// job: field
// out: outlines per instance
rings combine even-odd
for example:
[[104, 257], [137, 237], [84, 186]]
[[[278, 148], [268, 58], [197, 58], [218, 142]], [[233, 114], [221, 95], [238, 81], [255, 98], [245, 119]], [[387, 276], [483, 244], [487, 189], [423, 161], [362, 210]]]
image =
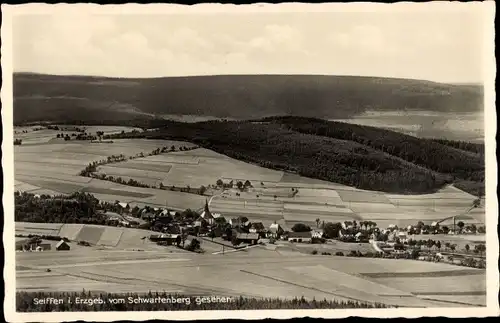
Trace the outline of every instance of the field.
[[[87, 165], [93, 161], [104, 160], [109, 156], [116, 155], [134, 156], [142, 152], [146, 154], [157, 148], [176, 146], [193, 146], [184, 142], [161, 140], [135, 140], [115, 140], [113, 144], [103, 143], [94, 144], [82, 141], [75, 141], [27, 145], [15, 146], [14, 162], [15, 172], [15, 189], [38, 194], [69, 194], [76, 191], [85, 191], [93, 194], [98, 198], [106, 201], [113, 202], [117, 200], [139, 205], [152, 203], [158, 206], [163, 206], [167, 203], [172, 208], [182, 210], [189, 207], [196, 208], [203, 206], [204, 198], [198, 195], [145, 188], [132, 187], [111, 182], [79, 176], [79, 172]], [[143, 172], [137, 167], [142, 163], [135, 161], [126, 161], [122, 164], [131, 164], [132, 170], [115, 167], [119, 164], [101, 167], [110, 175], [117, 176], [125, 174], [137, 180], [146, 182], [151, 179], [152, 174], [158, 172]], [[33, 131], [25, 134], [37, 138], [39, 131]], [[163, 169], [167, 173], [170, 167], [164, 164]], [[162, 174], [157, 181], [159, 182], [163, 180]]]
[[[105, 159], [111, 155], [136, 156], [143, 151], [146, 157], [99, 166], [97, 172], [127, 180], [133, 179], [146, 184], [196, 188], [215, 184], [221, 178], [225, 183], [249, 180], [253, 186], [245, 191], [234, 189], [216, 193], [210, 200], [211, 209], [228, 217], [244, 215], [254, 221], [261, 221], [266, 225], [279, 220], [289, 227], [298, 222], [314, 225], [317, 218], [326, 222], [338, 222], [346, 220], [372, 220], [382, 227], [392, 224], [404, 226], [421, 221], [427, 224], [454, 216], [465, 223], [484, 224], [484, 205], [467, 214], [463, 214], [471, 204], [475, 197], [452, 186], [448, 186], [433, 194], [411, 195], [402, 195], [362, 190], [339, 184], [307, 178], [292, 174], [264, 168], [237, 160], [204, 148], [199, 148], [187, 151], [178, 151], [179, 146], [191, 147], [191, 143], [166, 140], [120, 139], [110, 143], [94, 144], [82, 141], [54, 142], [15, 146], [15, 186], [17, 190], [32, 192], [38, 194], [68, 194], [79, 190], [94, 194], [97, 198], [112, 202], [118, 200], [136, 205], [168, 206], [175, 209], [200, 209], [206, 197], [200, 195], [148, 188], [138, 188], [101, 180], [78, 176], [79, 171], [91, 162]], [[176, 151], [152, 156], [146, 155], [154, 149], [172, 146], [177, 147]], [[26, 140], [36, 140], [44, 130], [24, 132]], [[110, 127], [107, 131], [118, 131], [122, 128]], [[448, 225], [449, 219], [442, 223]]]
[[[139, 238], [145, 234], [139, 230], [114, 228], [110, 231], [101, 227], [86, 225], [77, 230], [76, 236], [86, 235], [94, 237], [96, 232], [101, 232], [100, 241], [120, 241], [116, 246], [75, 248], [69, 251], [20, 252], [16, 254], [16, 290], [21, 291], [79, 291], [83, 289], [98, 292], [145, 292], [153, 290], [201, 295], [264, 297], [278, 297], [287, 298], [300, 297], [320, 299], [355, 300], [413, 307], [443, 307], [485, 304], [485, 271], [443, 264], [405, 260], [324, 256], [316, 256], [290, 251], [285, 247], [275, 246], [274, 250], [259, 246], [235, 252], [217, 253], [218, 245], [202, 240], [202, 248], [206, 245], [207, 254], [188, 253], [172, 247], [149, 246]], [[15, 228], [27, 228], [30, 224], [18, 223]], [[121, 237], [117, 238], [115, 230], [122, 230]], [[443, 295], [443, 289], [449, 292]]]

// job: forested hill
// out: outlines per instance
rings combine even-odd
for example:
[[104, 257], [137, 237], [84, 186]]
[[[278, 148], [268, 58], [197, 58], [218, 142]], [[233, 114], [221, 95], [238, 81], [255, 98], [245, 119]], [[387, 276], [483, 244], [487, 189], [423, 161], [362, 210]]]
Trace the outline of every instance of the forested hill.
[[460, 149], [431, 140], [420, 139], [395, 132], [375, 128], [308, 118], [273, 117], [257, 121], [212, 121], [193, 123], [166, 121], [161, 129], [139, 133], [116, 134], [112, 138], [140, 137], [155, 139], [173, 139], [190, 141], [204, 147], [243, 161], [254, 163], [264, 167], [296, 173], [305, 176], [339, 183], [363, 189], [401, 193], [427, 193], [435, 191], [449, 183], [454, 183], [459, 187], [475, 195], [482, 195], [484, 191], [484, 155]]
[[14, 78], [14, 123], [42, 121], [90, 120], [100, 118], [115, 120], [125, 120], [139, 116], [146, 118], [164, 115], [191, 115], [241, 119], [279, 115], [315, 117], [326, 119], [347, 118], [367, 111], [398, 110], [402, 109], [444, 112], [474, 112], [483, 110], [483, 90], [481, 86], [467, 85], [454, 85], [415, 80], [349, 76], [291, 75], [232, 75], [128, 79], [74, 76], [61, 76], [21, 73], [15, 73]]

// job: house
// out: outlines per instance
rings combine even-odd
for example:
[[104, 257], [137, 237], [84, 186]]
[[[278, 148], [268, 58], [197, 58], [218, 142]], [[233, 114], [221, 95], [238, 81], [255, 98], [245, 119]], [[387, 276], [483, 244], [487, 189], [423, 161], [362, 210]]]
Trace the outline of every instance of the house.
[[119, 205], [122, 209], [127, 210], [131, 209], [130, 208], [130, 207], [129, 203], [123, 202], [118, 202], [117, 205]]
[[431, 227], [437, 227], [438, 226], [438, 222], [435, 221], [431, 223]]
[[312, 230], [311, 233], [312, 238], [316, 238], [321, 239], [323, 236], [323, 231], [321, 230]]
[[161, 211], [160, 214], [160, 215], [164, 217], [171, 216], [173, 216], [171, 217], [175, 216], [175, 211], [172, 211], [165, 209]]
[[51, 250], [51, 244], [49, 243], [41, 243], [40, 242], [39, 247], [41, 247], [43, 251], [47, 251]]
[[283, 228], [278, 224], [276, 223], [274, 223], [270, 225], [269, 230], [269, 236], [275, 238], [279, 238], [284, 232]]
[[312, 236], [311, 232], [290, 232], [288, 235], [288, 241], [291, 242], [299, 242], [310, 243], [312, 240]]
[[217, 219], [223, 216], [222, 215], [221, 213], [212, 213], [212, 215], [214, 219]]
[[401, 232], [398, 232], [397, 236], [400, 240], [400, 242], [404, 243], [408, 241], [407, 233], [399, 231]]
[[56, 246], [56, 250], [59, 251], [63, 251], [61, 250], [65, 251], [70, 250], [70, 247], [68, 243], [67, 243], [63, 240], [62, 240], [58, 242]]
[[254, 222], [256, 223], [252, 223], [249, 230], [250, 233], [255, 233], [260, 234], [265, 232], [265, 227], [262, 222]]
[[360, 241], [363, 235], [363, 234], [362, 232], [358, 232], [354, 237], [355, 237], [356, 241]]
[[238, 233], [236, 237], [238, 241], [243, 242], [241, 243], [255, 244], [257, 243], [259, 239], [259, 235], [256, 233]]

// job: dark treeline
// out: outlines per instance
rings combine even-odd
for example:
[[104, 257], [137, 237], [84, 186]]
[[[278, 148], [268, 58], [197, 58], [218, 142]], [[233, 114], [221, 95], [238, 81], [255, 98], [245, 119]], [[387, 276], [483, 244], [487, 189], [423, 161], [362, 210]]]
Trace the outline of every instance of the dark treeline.
[[403, 193], [425, 193], [434, 191], [452, 181], [452, 177], [440, 175], [429, 170], [412, 164], [361, 143], [296, 132], [278, 124], [257, 123], [244, 121], [211, 121], [195, 123], [183, 123], [171, 121], [166, 123], [162, 129], [150, 132], [117, 134], [112, 138], [123, 138], [134, 137], [156, 139], [167, 139], [188, 140], [204, 147], [237, 159], [274, 169], [297, 173], [303, 176], [341, 183], [363, 189]]
[[[357, 301], [324, 300], [308, 300], [304, 298], [285, 299], [275, 298], [258, 298], [236, 297], [227, 302], [208, 302], [197, 304], [196, 297], [162, 292], [151, 292], [143, 294], [133, 293], [122, 293], [118, 294], [108, 293], [95, 293], [84, 291], [80, 292], [16, 292], [16, 309], [20, 312], [43, 312], [118, 311], [169, 311], [204, 310], [241, 310], [264, 309], [341, 309], [364, 308], [385, 308], [390, 307], [379, 303], [374, 304]], [[141, 303], [129, 302], [130, 297], [132, 300], [158, 298], [156, 297], [168, 299], [184, 299], [189, 298], [189, 302], [167, 303]], [[48, 298], [62, 299], [61, 304], [35, 304], [35, 299], [43, 300]], [[78, 298], [88, 300], [98, 300], [92, 305], [74, 302]], [[114, 304], [109, 299], [123, 299], [124, 303]]]
[[49, 223], [72, 223], [107, 225], [107, 217], [99, 211], [103, 208], [99, 205], [99, 200], [90, 194], [77, 192], [69, 196], [62, 196], [55, 198], [42, 196], [38, 199], [32, 194], [15, 192], [15, 222], [22, 222]]
[[485, 148], [484, 144], [480, 143], [473, 143], [464, 141], [460, 141], [443, 139], [428, 139], [435, 142], [452, 147], [466, 151], [468, 151], [483, 155], [484, 155], [485, 149]]
[[484, 157], [477, 154], [468, 154], [435, 141], [425, 140], [404, 134], [379, 128], [311, 118], [291, 117], [271, 117], [263, 120], [285, 126], [290, 130], [304, 133], [357, 142], [403, 159], [412, 163], [441, 173], [450, 174], [465, 180], [484, 181]]

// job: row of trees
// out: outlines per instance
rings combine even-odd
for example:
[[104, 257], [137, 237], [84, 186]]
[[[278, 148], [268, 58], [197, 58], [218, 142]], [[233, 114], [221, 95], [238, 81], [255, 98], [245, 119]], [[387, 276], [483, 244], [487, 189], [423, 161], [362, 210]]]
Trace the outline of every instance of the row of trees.
[[[151, 188], [168, 189], [172, 191], [178, 191], [190, 193], [194, 193], [202, 195], [206, 192], [207, 188], [203, 185], [196, 189], [192, 189], [188, 184], [186, 187], [166, 186], [162, 183], [157, 186], [143, 183], [131, 178], [127, 180], [120, 177], [116, 177], [102, 173], [97, 173], [99, 166], [126, 161], [127, 159], [132, 160], [138, 158], [144, 158], [145, 154], [141, 152], [133, 156], [126, 157], [122, 154], [109, 156], [105, 160], [95, 161], [88, 164], [79, 174], [81, 176], [90, 177], [110, 181], [121, 184], [130, 186], [146, 188]], [[166, 146], [154, 150], [145, 155], [152, 156], [168, 152], [174, 152], [176, 148], [173, 144], [170, 148]], [[195, 147], [188, 147], [182, 146], [179, 150], [189, 150], [197, 148]]]
[[[227, 183], [224, 183], [222, 179], [218, 179], [216, 182], [216, 186], [220, 188], [233, 188], [234, 186], [235, 185], [233, 180], [231, 180]], [[244, 190], [253, 187], [251, 182], [248, 180], [244, 181], [246, 182], [238, 181], [236, 183], [236, 187], [241, 190]]]

